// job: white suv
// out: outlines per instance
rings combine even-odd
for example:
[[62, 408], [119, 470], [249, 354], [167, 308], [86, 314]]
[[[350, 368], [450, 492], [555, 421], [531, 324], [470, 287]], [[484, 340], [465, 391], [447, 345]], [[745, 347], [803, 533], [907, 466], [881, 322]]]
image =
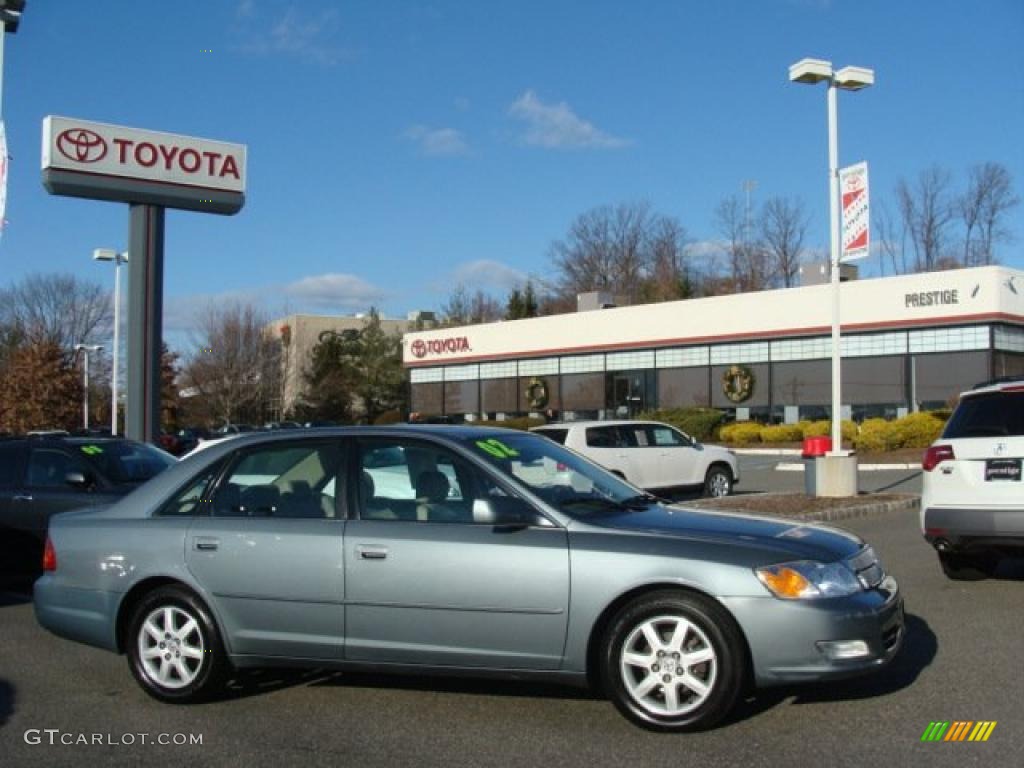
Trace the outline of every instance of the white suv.
[[657, 422], [635, 421], [586, 421], [550, 424], [532, 429], [576, 451], [640, 488], [647, 490], [686, 487], [702, 489], [707, 496], [727, 496], [740, 478], [735, 454], [721, 447], [704, 445], [672, 426]]
[[963, 394], [941, 437], [928, 448], [923, 460], [923, 488], [921, 508], [921, 527], [926, 540], [936, 548], [944, 572], [950, 579], [971, 580], [987, 577], [994, 571], [1003, 552], [1024, 549], [1024, 481], [1021, 476], [1024, 457], [1024, 377], [1015, 380], [980, 386]]

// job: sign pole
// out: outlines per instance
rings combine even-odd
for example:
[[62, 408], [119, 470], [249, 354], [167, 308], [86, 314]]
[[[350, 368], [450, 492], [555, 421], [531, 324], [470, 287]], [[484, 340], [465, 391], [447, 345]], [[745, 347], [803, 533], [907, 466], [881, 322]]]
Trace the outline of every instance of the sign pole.
[[164, 230], [165, 210], [162, 206], [146, 204], [131, 204], [129, 236], [129, 294], [127, 362], [126, 371], [127, 397], [125, 408], [125, 434], [130, 439], [150, 443], [154, 443], [160, 432], [160, 415], [162, 331], [162, 306], [164, 255]]

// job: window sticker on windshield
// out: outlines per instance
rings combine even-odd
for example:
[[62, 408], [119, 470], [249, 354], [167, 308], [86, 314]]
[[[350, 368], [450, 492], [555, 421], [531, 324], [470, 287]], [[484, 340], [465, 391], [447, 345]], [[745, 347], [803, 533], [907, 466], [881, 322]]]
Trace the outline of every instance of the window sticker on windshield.
[[495, 457], [501, 459], [513, 458], [519, 455], [518, 451], [506, 445], [500, 441], [492, 438], [493, 439], [482, 440], [476, 441], [477, 447]]
[[80, 448], [81, 452], [85, 453], [88, 455], [97, 455], [103, 453], [103, 449], [96, 445], [85, 445]]

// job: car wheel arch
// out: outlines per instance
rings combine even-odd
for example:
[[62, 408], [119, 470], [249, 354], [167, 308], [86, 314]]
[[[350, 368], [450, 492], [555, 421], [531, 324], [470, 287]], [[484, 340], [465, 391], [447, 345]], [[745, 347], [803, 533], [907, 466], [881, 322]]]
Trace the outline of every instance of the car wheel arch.
[[588, 637], [586, 656], [586, 678], [592, 689], [601, 690], [600, 656], [606, 635], [616, 616], [629, 604], [658, 593], [671, 593], [696, 596], [714, 602], [728, 617], [742, 643], [744, 659], [744, 678], [749, 684], [754, 680], [753, 665], [753, 658], [749, 642], [743, 629], [727, 607], [712, 594], [692, 585], [669, 581], [658, 581], [635, 586], [620, 594], [603, 609], [591, 627]]
[[133, 585], [129, 591], [122, 597], [118, 607], [115, 626], [116, 630], [117, 653], [125, 653], [126, 647], [126, 638], [136, 607], [144, 597], [157, 589], [165, 587], [174, 587], [187, 591], [199, 601], [207, 611], [220, 633], [224, 646], [228, 647], [228, 641], [218, 616], [205, 596], [192, 585], [180, 579], [169, 576], [150, 576]]

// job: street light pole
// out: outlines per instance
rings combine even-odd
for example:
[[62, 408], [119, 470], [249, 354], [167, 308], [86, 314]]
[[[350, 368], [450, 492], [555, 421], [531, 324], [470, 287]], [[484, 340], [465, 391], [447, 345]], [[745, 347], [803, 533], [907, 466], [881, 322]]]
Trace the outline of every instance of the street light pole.
[[116, 437], [118, 433], [118, 423], [119, 367], [119, 353], [120, 345], [119, 341], [120, 321], [120, 266], [128, 260], [128, 252], [120, 252], [110, 249], [95, 249], [93, 255], [94, 260], [101, 261], [113, 261], [115, 265], [114, 316], [111, 392], [112, 397], [111, 420], [111, 434]]
[[99, 353], [102, 349], [102, 345], [95, 345], [77, 344], [74, 350], [83, 352], [84, 358], [83, 389], [83, 421], [85, 430], [89, 430], [89, 351]]
[[874, 72], [870, 69], [848, 66], [837, 71], [832, 68], [831, 62], [806, 58], [789, 67], [789, 77], [792, 82], [808, 84], [827, 83], [830, 223], [830, 256], [832, 304], [831, 338], [832, 342], [832, 448], [829, 455], [842, 456], [848, 455], [842, 449], [841, 420], [841, 349], [840, 326], [840, 282], [841, 246], [840, 195], [838, 159], [838, 89], [859, 90], [874, 84]]
[[2, 118], [4, 45], [6, 33], [15, 34], [18, 28], [25, 4], [25, 0], [0, 0], [0, 120]]

